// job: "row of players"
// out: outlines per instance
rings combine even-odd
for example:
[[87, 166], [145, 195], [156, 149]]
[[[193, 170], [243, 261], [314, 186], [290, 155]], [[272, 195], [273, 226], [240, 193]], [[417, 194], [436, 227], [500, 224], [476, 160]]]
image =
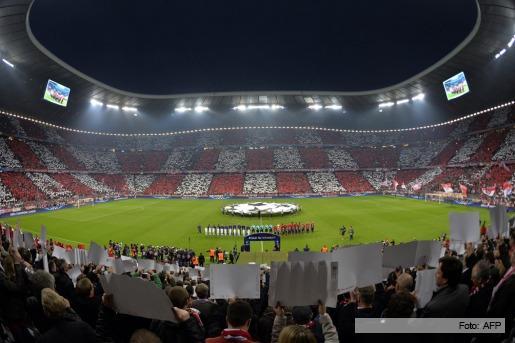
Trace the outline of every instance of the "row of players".
[[[271, 225], [271, 224], [254, 225], [250, 226], [237, 225], [213, 226], [209, 225], [203, 229], [206, 236], [244, 236], [256, 233], [261, 233], [288, 234], [308, 233], [309, 232], [313, 233], [315, 229], [315, 225], [313, 221], [308, 223], [295, 223]], [[202, 234], [202, 228], [199, 224], [197, 228], [199, 234]]]

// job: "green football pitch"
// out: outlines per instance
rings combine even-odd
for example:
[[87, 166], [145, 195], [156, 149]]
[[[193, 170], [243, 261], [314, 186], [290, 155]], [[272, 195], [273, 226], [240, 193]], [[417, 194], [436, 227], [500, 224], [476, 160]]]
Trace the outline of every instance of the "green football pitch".
[[[237, 202], [248, 202], [248, 200], [185, 200], [131, 199], [37, 214], [2, 220], [13, 225], [18, 224], [24, 230], [38, 233], [42, 224], [47, 226], [48, 236], [60, 241], [75, 244], [93, 241], [105, 245], [110, 239], [120, 242], [126, 242], [176, 246], [185, 248], [190, 247], [198, 251], [206, 251], [212, 247], [221, 247], [229, 250], [236, 244], [238, 249], [243, 242], [243, 237], [215, 237], [197, 233], [197, 226], [232, 224], [251, 225], [260, 223], [260, 219], [225, 215], [221, 213], [222, 206]], [[448, 212], [479, 211], [482, 220], [489, 221], [488, 210], [456, 205], [442, 204], [411, 199], [377, 196], [295, 199], [275, 199], [266, 201], [298, 203], [302, 209], [299, 213], [282, 217], [262, 218], [262, 223], [271, 224], [314, 221], [316, 232], [285, 236], [281, 240], [281, 251], [290, 251], [296, 248], [302, 249], [307, 243], [312, 250], [319, 250], [324, 243], [329, 246], [375, 242], [385, 239], [394, 240], [398, 242], [416, 239], [433, 239], [445, 232], [449, 232]], [[348, 227], [352, 225], [356, 231], [354, 241], [349, 241], [348, 232], [343, 240], [338, 232], [342, 224]], [[253, 243], [251, 250], [256, 251], [261, 250], [261, 243]], [[264, 250], [272, 250], [273, 243], [267, 241], [264, 245]]]

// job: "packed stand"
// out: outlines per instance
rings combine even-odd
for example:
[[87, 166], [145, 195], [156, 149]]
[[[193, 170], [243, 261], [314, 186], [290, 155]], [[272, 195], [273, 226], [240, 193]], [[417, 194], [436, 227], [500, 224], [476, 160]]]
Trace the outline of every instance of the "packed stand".
[[276, 173], [277, 190], [279, 194], [299, 194], [308, 193], [312, 192], [310, 184], [304, 173]]
[[12, 207], [16, 204], [16, 200], [13, 196], [12, 194], [7, 188], [0, 180], [0, 208], [3, 209]]
[[246, 158], [244, 149], [225, 149], [220, 152], [218, 157], [218, 161], [216, 164], [216, 170], [225, 171], [243, 171], [246, 167]]
[[324, 169], [328, 168], [330, 164], [326, 152], [321, 148], [300, 148], [299, 151], [303, 161], [306, 169]]
[[11, 193], [18, 201], [25, 202], [43, 200], [47, 198], [43, 192], [23, 173], [9, 172], [0, 173], [0, 178], [2, 182], [8, 189]]
[[90, 188], [84, 184], [80, 182], [70, 174], [64, 173], [56, 173], [51, 176], [58, 182], [58, 183], [62, 185], [64, 189], [71, 191], [73, 194], [84, 197], [87, 196], [94, 196], [94, 191]]
[[26, 173], [26, 176], [44, 193], [51, 199], [65, 199], [70, 197], [73, 195], [70, 191], [66, 189], [58, 182], [47, 174], [41, 173]]
[[91, 176], [95, 179], [95, 180], [101, 184], [106, 186], [110, 189], [119, 194], [128, 194], [128, 188], [126, 180], [124, 176], [120, 174], [95, 174]]
[[211, 174], [186, 174], [183, 179], [182, 182], [177, 189], [176, 194], [181, 195], [189, 195], [196, 196], [203, 195], [207, 194], [213, 175]]
[[250, 149], [246, 151], [247, 167], [248, 170], [268, 170], [273, 169], [273, 160], [274, 154], [273, 150], [267, 149]]
[[384, 190], [392, 187], [392, 181], [394, 180], [396, 173], [395, 171], [387, 171], [383, 172], [377, 171], [363, 171], [363, 175], [373, 187], [377, 190]]
[[270, 194], [277, 193], [276, 179], [274, 175], [270, 173], [246, 173], [245, 178], [243, 192], [246, 194]]
[[515, 160], [515, 129], [511, 129], [505, 139], [501, 146], [495, 154], [492, 159], [492, 160], [497, 161], [511, 161]]
[[471, 162], [491, 162], [492, 158], [501, 145], [504, 141], [508, 133], [508, 130], [498, 130], [488, 133], [482, 143], [474, 155], [470, 159]]
[[431, 183], [435, 178], [443, 172], [443, 171], [440, 167], [436, 167], [428, 170], [421, 175], [415, 179], [413, 181], [409, 182], [408, 187], [410, 190], [419, 191], [426, 185]]
[[243, 189], [244, 178], [243, 174], [216, 174], [213, 178], [209, 187], [208, 194], [212, 194], [217, 195], [226, 194], [237, 195], [242, 193]]
[[16, 156], [18, 160], [22, 163], [23, 167], [27, 169], [39, 169], [41, 170], [46, 169], [42, 163], [37, 156], [25, 142], [16, 139], [12, 139], [7, 141], [10, 149]]
[[153, 182], [155, 178], [156, 177], [152, 174], [148, 175], [143, 175], [138, 174], [134, 175], [126, 175], [126, 181], [128, 189], [131, 194], [143, 194], [150, 186]]
[[71, 174], [74, 178], [84, 185], [93, 190], [95, 193], [100, 194], [108, 195], [113, 193], [113, 190], [108, 187], [104, 184], [95, 179], [88, 175], [87, 174], [75, 173], [76, 174]]
[[86, 166], [87, 170], [91, 171], [110, 172], [116, 172], [121, 170], [121, 169], [114, 151], [102, 151], [93, 149], [88, 150], [71, 145], [67, 147], [76, 159]]
[[463, 146], [464, 142], [461, 140], [456, 140], [448, 143], [438, 155], [434, 157], [434, 158], [430, 164], [431, 165], [438, 165], [442, 166], [447, 164], [456, 154], [461, 148]]
[[317, 131], [313, 130], [296, 130], [296, 139], [299, 144], [311, 144], [318, 145], [322, 144], [322, 140], [320, 136]]
[[27, 135], [25, 131], [21, 125], [19, 120], [16, 118], [12, 118], [11, 116], [10, 121], [12, 126], [14, 130], [14, 134], [19, 137], [27, 137]]
[[386, 168], [396, 166], [399, 159], [399, 150], [396, 148], [388, 147], [383, 148], [355, 148], [349, 151], [351, 154], [361, 168]]
[[450, 158], [449, 164], [459, 164], [468, 161], [481, 145], [485, 136], [474, 136], [468, 139], [463, 145], [457, 152], [455, 156], [451, 160]]
[[66, 170], [67, 166], [62, 163], [59, 159], [55, 157], [47, 147], [34, 141], [26, 141], [27, 144], [38, 157], [45, 165], [49, 170]]
[[193, 152], [190, 150], [175, 150], [171, 152], [166, 161], [163, 168], [166, 171], [182, 171], [186, 170], [191, 167], [192, 160], [193, 156]]
[[4, 139], [5, 138], [0, 138], [0, 168], [3, 169], [11, 169], [22, 168], [22, 167], [21, 163], [17, 160], [14, 154], [6, 143]]
[[335, 172], [335, 175], [341, 185], [349, 192], [373, 192], [374, 190], [373, 186], [369, 183], [367, 179], [365, 179], [361, 173], [357, 172]]
[[171, 195], [175, 193], [178, 187], [181, 183], [184, 176], [179, 174], [169, 175], [159, 175], [161, 176], [156, 177], [152, 184], [145, 190], [145, 195]]
[[310, 173], [307, 173], [307, 177], [312, 189], [314, 193], [334, 193], [332, 194], [338, 193], [346, 191], [339, 182], [335, 175], [332, 173], [316, 172]]
[[67, 167], [67, 170], [82, 171], [86, 169], [83, 163], [82, 163], [74, 157], [72, 153], [71, 153], [62, 145], [53, 144], [49, 146], [54, 156], [64, 163]]
[[349, 152], [348, 152], [342, 148], [333, 148], [326, 150], [328, 158], [332, 165], [336, 169], [345, 169], [343, 170], [359, 169], [358, 165]]
[[444, 149], [448, 142], [446, 141], [439, 141], [437, 142], [431, 142], [422, 145], [416, 146], [412, 146], [404, 147], [400, 149], [399, 163], [399, 167], [404, 168], [413, 168], [424, 167], [428, 166], [435, 157]]
[[304, 166], [298, 149], [294, 148], [285, 148], [281, 149], [274, 149], [274, 168], [279, 169], [302, 169]]
[[194, 170], [214, 170], [220, 152], [216, 149], [205, 149], [200, 152], [197, 160], [194, 166]]

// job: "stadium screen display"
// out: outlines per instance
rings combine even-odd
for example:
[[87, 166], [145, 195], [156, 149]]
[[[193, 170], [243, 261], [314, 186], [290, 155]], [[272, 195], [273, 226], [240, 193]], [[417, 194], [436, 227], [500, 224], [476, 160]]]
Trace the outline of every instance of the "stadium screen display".
[[49, 79], [45, 91], [44, 96], [44, 100], [48, 101], [55, 104], [65, 107], [67, 106], [67, 104], [70, 92], [70, 88], [69, 88]]
[[469, 92], [469, 87], [463, 72], [461, 72], [444, 81], [443, 84], [448, 101], [457, 98]]

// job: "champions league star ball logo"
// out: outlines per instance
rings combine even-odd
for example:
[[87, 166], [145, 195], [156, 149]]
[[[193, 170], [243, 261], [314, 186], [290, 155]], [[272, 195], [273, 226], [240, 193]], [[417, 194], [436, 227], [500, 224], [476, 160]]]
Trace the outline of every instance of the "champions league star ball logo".
[[234, 204], [223, 207], [223, 212], [229, 214], [233, 214], [245, 216], [271, 215], [276, 215], [291, 214], [296, 212], [299, 210], [299, 206], [297, 205], [286, 203], [271, 203], [255, 202], [253, 203], [248, 203]]

